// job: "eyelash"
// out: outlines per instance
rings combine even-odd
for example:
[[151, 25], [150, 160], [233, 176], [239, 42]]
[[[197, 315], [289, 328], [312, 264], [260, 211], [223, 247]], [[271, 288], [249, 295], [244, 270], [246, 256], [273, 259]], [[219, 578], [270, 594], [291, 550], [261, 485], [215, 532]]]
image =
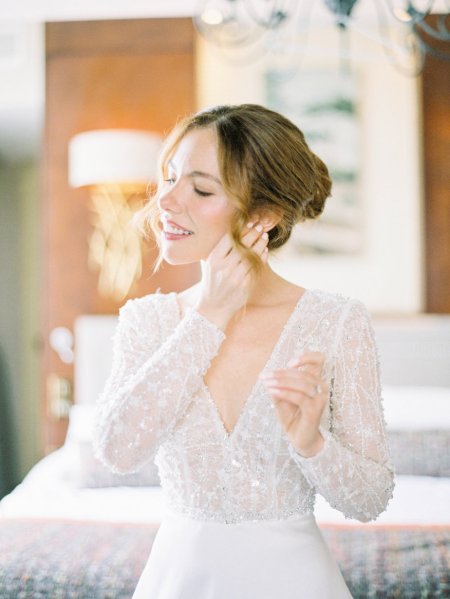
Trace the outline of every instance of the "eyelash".
[[199, 196], [204, 197], [208, 197], [214, 194], [208, 192], [204, 192], [194, 187], [194, 190]]
[[[199, 196], [204, 197], [208, 197], [213, 195], [212, 193], [208, 192], [204, 192], [194, 187], [194, 190]], [[175, 179], [173, 178], [166, 178], [168, 179], [163, 179], [164, 182], [170, 183], [174, 183]]]

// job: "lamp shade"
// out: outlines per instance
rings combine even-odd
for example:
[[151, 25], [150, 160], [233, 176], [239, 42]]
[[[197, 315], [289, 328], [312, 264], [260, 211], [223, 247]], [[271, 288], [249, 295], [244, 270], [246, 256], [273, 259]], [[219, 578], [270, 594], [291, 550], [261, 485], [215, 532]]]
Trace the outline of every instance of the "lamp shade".
[[158, 154], [161, 146], [161, 137], [157, 134], [138, 130], [118, 129], [91, 130], [76, 135], [69, 141], [69, 182], [72, 187], [76, 187], [112, 183], [148, 183], [156, 178]]

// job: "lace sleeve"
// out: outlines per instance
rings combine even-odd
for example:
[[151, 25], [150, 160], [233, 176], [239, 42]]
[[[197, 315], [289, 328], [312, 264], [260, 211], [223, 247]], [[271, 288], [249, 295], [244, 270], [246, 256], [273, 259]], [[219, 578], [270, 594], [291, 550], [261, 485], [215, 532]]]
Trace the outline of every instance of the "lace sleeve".
[[113, 471], [124, 473], [138, 470], [150, 459], [184, 413], [202, 383], [202, 379], [225, 337], [221, 330], [193, 309], [188, 310], [169, 336], [163, 340], [160, 329], [158, 314], [154, 301], [145, 303], [145, 314], [139, 300], [130, 300], [120, 311], [114, 340], [112, 369], [104, 389], [97, 402], [94, 448], [97, 457]]
[[390, 460], [381, 401], [381, 389], [378, 356], [371, 322], [364, 304], [354, 300], [350, 305], [337, 341], [337, 348], [330, 397], [331, 431], [320, 429], [326, 442], [321, 451], [313, 457], [303, 458], [291, 445], [290, 452], [308, 480], [327, 501], [347, 517], [365, 521], [373, 520], [385, 509], [393, 491], [393, 471]]

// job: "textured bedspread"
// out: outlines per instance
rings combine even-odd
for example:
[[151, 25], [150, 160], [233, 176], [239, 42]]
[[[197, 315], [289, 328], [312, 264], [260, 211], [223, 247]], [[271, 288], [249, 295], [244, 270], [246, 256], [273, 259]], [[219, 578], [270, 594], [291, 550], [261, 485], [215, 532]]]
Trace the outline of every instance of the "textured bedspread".
[[[0, 520], [0, 599], [129, 599], [150, 552], [157, 525], [117, 524], [55, 520]], [[355, 599], [426, 599], [450, 597], [450, 527], [364, 527], [328, 526], [321, 529], [342, 570], [345, 578]]]
[[148, 557], [158, 525], [117, 524], [52, 520], [0, 520], [0, 599], [129, 599], [132, 595], [138, 579]]
[[450, 598], [450, 526], [383, 526], [371, 527], [357, 526], [353, 527], [337, 526], [322, 527], [322, 531], [332, 552], [338, 561], [346, 581], [355, 599], [417, 599]]

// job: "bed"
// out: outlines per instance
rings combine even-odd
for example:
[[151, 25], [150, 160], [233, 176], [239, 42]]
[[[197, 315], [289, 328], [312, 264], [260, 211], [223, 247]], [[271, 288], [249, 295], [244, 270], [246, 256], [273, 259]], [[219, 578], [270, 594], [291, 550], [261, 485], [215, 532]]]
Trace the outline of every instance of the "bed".
[[[91, 448], [93, 406], [110, 368], [110, 340], [117, 319], [111, 316], [82, 316], [77, 320], [75, 332], [76, 342], [75, 375], [76, 401], [71, 411], [68, 434], [64, 446], [41, 460], [14, 491], [0, 502], [0, 599], [32, 598], [130, 598], [148, 556], [165, 508], [155, 465], [151, 463], [138, 473], [124, 476], [112, 474], [94, 459]], [[376, 318], [374, 324], [379, 347], [387, 425], [396, 471], [396, 489], [387, 510], [374, 522], [364, 524], [346, 519], [318, 496], [316, 518], [355, 598], [450, 598], [450, 316], [428, 316]]]

